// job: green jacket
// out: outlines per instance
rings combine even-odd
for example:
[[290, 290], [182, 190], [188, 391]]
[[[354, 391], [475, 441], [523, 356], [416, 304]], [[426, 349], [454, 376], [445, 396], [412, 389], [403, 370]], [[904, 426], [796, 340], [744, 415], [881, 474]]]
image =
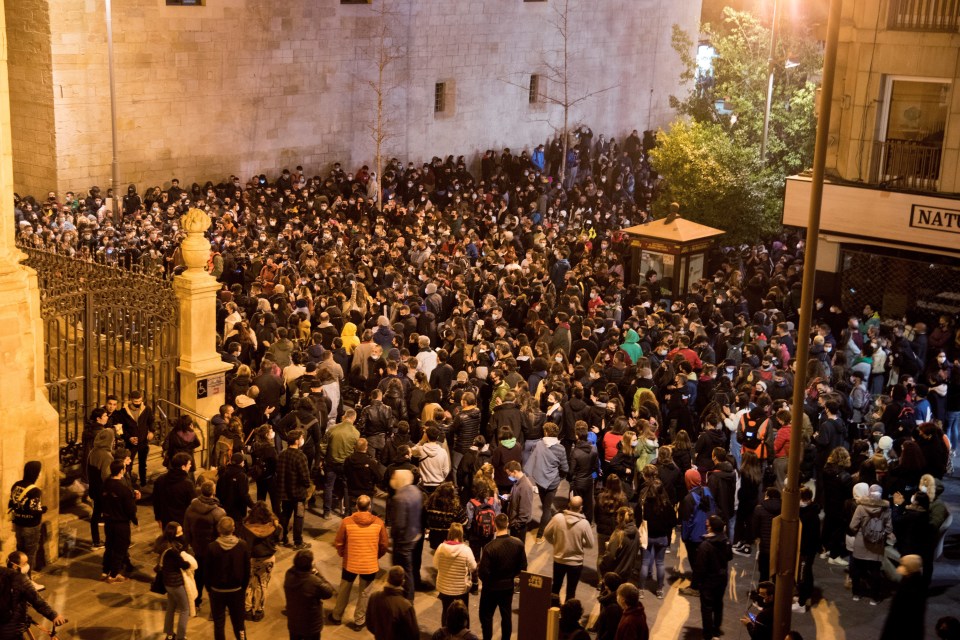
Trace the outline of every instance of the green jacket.
[[326, 435], [329, 441], [327, 452], [327, 461], [338, 464], [342, 464], [353, 452], [360, 436], [359, 432], [351, 422], [342, 422], [335, 425], [327, 431]]
[[625, 333], [625, 338], [623, 344], [621, 344], [621, 349], [629, 355], [633, 364], [636, 364], [643, 355], [642, 349], [639, 345], [639, 335], [632, 329], [628, 329]]

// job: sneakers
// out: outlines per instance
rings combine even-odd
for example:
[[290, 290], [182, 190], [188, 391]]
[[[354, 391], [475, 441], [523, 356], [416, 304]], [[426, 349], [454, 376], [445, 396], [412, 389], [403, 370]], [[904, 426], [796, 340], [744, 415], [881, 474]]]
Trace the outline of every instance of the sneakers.
[[868, 603], [872, 606], [876, 606], [878, 605], [878, 601], [875, 599], [871, 599]]
[[862, 598], [858, 595], [854, 595], [853, 594], [852, 599], [855, 602], [859, 602], [861, 599]]
[[640, 599], [644, 599], [645, 597], [645, 589], [641, 588], [640, 590], [639, 588], [639, 597]]
[[662, 589], [656, 591], [656, 598], [659, 600], [663, 600], [665, 596], [664, 593]]
[[105, 548], [105, 544], [102, 542], [95, 542], [91, 544], [91, 549], [94, 550], [100, 550]]
[[310, 545], [304, 542], [300, 542], [302, 543], [296, 544], [293, 547], [294, 550], [300, 550], [309, 549]]
[[113, 584], [126, 582], [128, 580], [123, 574], [119, 574], [114, 577], [108, 577], [106, 581], [109, 583]]
[[829, 552], [827, 551], [825, 551], [820, 554], [819, 553], [819, 558], [822, 559], [828, 559], [829, 557]]
[[699, 597], [700, 595], [699, 590], [689, 587], [684, 587], [678, 590], [681, 595], [692, 597]]
[[752, 555], [752, 550], [749, 544], [743, 544], [739, 546], [732, 549], [735, 554], [742, 556], [748, 557]]
[[793, 603], [791, 608], [793, 612], [800, 613], [805, 613], [808, 611], [807, 606], [803, 605], [799, 603]]
[[839, 556], [835, 558], [832, 557], [828, 560], [828, 564], [839, 566], [849, 566], [849, 561]]
[[47, 588], [45, 586], [35, 581], [31, 581], [33, 587], [38, 593], [43, 591]]

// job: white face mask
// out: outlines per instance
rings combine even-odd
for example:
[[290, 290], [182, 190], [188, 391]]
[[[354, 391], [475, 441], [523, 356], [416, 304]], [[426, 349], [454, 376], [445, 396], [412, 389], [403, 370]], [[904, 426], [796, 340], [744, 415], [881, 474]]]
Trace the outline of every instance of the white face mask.
[[556, 357], [554, 362], [561, 363], [563, 362], [563, 358], [561, 357]]

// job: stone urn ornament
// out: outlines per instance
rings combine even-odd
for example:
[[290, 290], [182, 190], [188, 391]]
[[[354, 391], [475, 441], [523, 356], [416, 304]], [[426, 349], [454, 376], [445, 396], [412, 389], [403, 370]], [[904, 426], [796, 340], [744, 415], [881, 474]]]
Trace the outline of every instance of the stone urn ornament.
[[205, 272], [210, 254], [210, 243], [204, 235], [211, 225], [211, 220], [207, 213], [197, 208], [190, 208], [186, 214], [181, 217], [181, 229], [187, 233], [181, 244], [181, 253], [188, 272], [203, 271]]

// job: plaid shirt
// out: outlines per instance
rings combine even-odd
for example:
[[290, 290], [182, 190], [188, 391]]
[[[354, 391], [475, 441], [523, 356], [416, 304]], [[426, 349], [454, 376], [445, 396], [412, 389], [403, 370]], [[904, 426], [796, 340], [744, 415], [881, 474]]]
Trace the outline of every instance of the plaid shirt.
[[299, 449], [287, 448], [279, 455], [276, 474], [277, 482], [277, 488], [280, 500], [305, 500], [310, 481], [307, 457]]

